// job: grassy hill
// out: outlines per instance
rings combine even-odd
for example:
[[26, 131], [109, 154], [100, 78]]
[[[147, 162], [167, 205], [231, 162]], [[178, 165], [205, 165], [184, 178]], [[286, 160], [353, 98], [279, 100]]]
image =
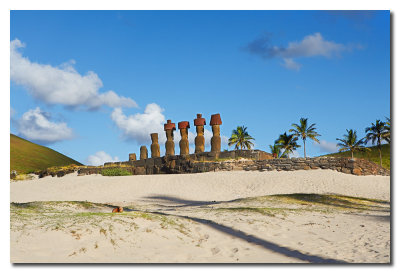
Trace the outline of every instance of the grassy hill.
[[62, 154], [51, 149], [28, 141], [22, 138], [16, 136], [10, 133], [10, 171], [15, 170], [19, 173], [28, 173], [33, 172], [37, 170], [43, 170], [49, 167], [58, 166], [64, 166], [72, 164], [81, 165], [82, 164]]
[[[357, 158], [363, 158], [376, 163], [379, 165], [380, 164], [379, 151], [376, 145], [371, 147], [368, 147], [372, 150], [371, 151], [359, 152], [361, 151], [354, 152], [354, 157]], [[383, 145], [382, 146], [382, 164], [384, 168], [389, 169], [390, 169], [390, 144], [385, 144]], [[346, 152], [342, 152], [324, 155], [324, 156], [339, 157], [351, 157], [351, 153], [352, 152], [348, 151]]]

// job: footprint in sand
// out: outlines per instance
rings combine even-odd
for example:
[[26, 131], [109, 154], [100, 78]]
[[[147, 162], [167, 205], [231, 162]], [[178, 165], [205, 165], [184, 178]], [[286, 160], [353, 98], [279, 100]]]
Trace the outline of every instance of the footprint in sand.
[[233, 253], [237, 253], [238, 252], [238, 248], [233, 248], [232, 251]]
[[220, 251], [221, 250], [217, 247], [211, 249], [213, 255], [215, 255], [219, 253]]

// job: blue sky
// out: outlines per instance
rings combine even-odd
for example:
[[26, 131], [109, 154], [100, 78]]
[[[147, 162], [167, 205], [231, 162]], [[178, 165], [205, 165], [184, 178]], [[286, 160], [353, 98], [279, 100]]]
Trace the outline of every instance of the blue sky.
[[[308, 117], [321, 135], [321, 145], [306, 142], [307, 155], [314, 156], [335, 151], [336, 139], [346, 133], [346, 129], [355, 129], [360, 137], [364, 137], [364, 129], [377, 119], [384, 119], [390, 115], [390, 11], [368, 12], [284, 11], [11, 11], [10, 33], [11, 51], [11, 132], [59, 151], [85, 164], [114, 160], [127, 160], [130, 152], [139, 153], [139, 146], [150, 144], [149, 132], [160, 131], [161, 145], [163, 155], [162, 125], [167, 118], [176, 123], [186, 120], [191, 122], [192, 138], [196, 132], [192, 122], [197, 113], [202, 113], [208, 124], [211, 114], [220, 113], [222, 120], [223, 149], [228, 148], [226, 140], [236, 126], [244, 125], [255, 139], [256, 149], [268, 150], [268, 146], [302, 117]], [[304, 155], [301, 147], [296, 155]], [[174, 134], [179, 140], [179, 131]]]

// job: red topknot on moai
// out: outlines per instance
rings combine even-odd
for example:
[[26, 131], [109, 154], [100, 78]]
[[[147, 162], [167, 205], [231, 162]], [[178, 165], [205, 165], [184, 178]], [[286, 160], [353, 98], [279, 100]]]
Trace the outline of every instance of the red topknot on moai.
[[212, 127], [213, 136], [211, 139], [211, 152], [220, 152], [221, 150], [221, 143], [220, 130], [220, 126], [222, 123], [221, 119], [220, 114], [215, 114], [211, 116], [210, 124]]
[[173, 135], [173, 131], [176, 130], [175, 123], [171, 123], [171, 120], [167, 120], [167, 122], [168, 123], [164, 124], [164, 131], [166, 131], [166, 135], [167, 139], [165, 143], [166, 152], [165, 155], [175, 155], [175, 147]]
[[189, 153], [189, 149], [188, 132], [188, 128], [190, 128], [190, 125], [188, 121], [183, 121], [178, 123], [178, 129], [180, 130], [181, 138], [180, 143], [179, 141], [180, 151], [180, 155], [188, 155]]
[[194, 124], [196, 127], [197, 136], [195, 138], [195, 153], [200, 153], [204, 152], [205, 141], [204, 134], [204, 125], [206, 125], [206, 121], [205, 118], [202, 118], [202, 114], [197, 114], [197, 118], [195, 119], [194, 120]]

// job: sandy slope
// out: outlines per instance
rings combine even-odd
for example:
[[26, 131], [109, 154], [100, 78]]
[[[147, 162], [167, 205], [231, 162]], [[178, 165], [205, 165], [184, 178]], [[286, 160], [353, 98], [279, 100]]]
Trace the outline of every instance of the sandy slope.
[[96, 202], [116, 202], [146, 200], [146, 198], [155, 195], [173, 196], [183, 199], [202, 201], [217, 201], [256, 196], [291, 193], [331, 193], [388, 200], [390, 196], [390, 178], [382, 176], [354, 176], [330, 170], [301, 171], [291, 172], [273, 172], [244, 171], [170, 175], [155, 175], [112, 177], [106, 177], [99, 175], [82, 176], [78, 177], [74, 174], [59, 178], [46, 177], [42, 179], [11, 183], [11, 202], [78, 200]]
[[[86, 204], [63, 202], [44, 202], [31, 205], [11, 205], [11, 262], [161, 262], [165, 263], [206, 262], [234, 263], [238, 262], [289, 263], [320, 262], [324, 263], [353, 262], [386, 263], [390, 261], [390, 202], [336, 197], [324, 201], [318, 196], [310, 201], [299, 200], [290, 196], [279, 198], [272, 197], [248, 198], [276, 194], [309, 193], [345, 195], [386, 200], [390, 200], [390, 178], [378, 176], [359, 177], [326, 170], [289, 172], [225, 172], [179, 175], [165, 175], [121, 177], [83, 176], [69, 175], [62, 178], [45, 178], [37, 180], [11, 183], [11, 202], [87, 200], [101, 204]], [[125, 206], [124, 214], [111, 214], [112, 204]]]

